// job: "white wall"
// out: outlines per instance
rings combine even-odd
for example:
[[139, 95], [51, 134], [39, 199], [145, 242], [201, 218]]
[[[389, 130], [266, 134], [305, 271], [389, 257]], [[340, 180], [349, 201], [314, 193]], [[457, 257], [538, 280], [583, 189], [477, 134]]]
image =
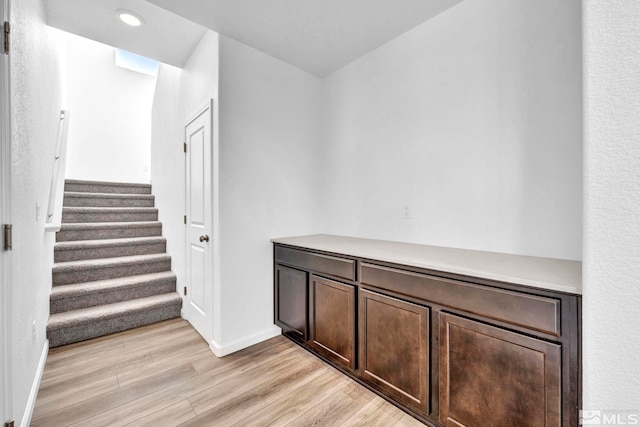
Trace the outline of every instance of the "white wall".
[[584, 230], [583, 311], [584, 409], [626, 409], [640, 411], [640, 317], [638, 313], [640, 303], [640, 152], [640, 3], [635, 0], [584, 0], [585, 134]]
[[65, 32], [67, 39], [67, 65], [66, 106], [71, 112], [68, 141], [68, 156], [66, 178], [124, 182], [148, 183], [150, 179], [151, 110], [156, 78], [115, 66], [115, 48]]
[[[227, 37], [219, 36], [219, 65], [216, 35], [207, 34], [183, 71], [162, 66], [157, 85], [153, 118], [153, 184], [179, 281], [184, 273], [183, 235], [184, 168], [180, 145], [185, 120], [210, 96], [220, 100], [216, 107], [219, 130], [219, 257], [214, 288], [214, 346], [231, 348], [272, 332], [272, 257], [270, 237], [322, 232], [571, 259], [581, 258], [582, 116], [580, 2], [572, 2], [488, 0], [461, 4], [360, 59], [323, 81]], [[403, 219], [403, 204], [411, 204], [413, 219]]]
[[252, 335], [270, 335], [273, 330], [272, 238], [285, 236], [318, 232], [319, 214], [319, 177], [323, 175], [319, 162], [319, 154], [323, 148], [319, 135], [319, 98], [322, 80], [227, 37], [220, 35], [220, 181], [222, 292], [222, 334], [216, 338], [221, 346], [231, 346], [232, 342], [250, 339]]
[[163, 234], [167, 239], [167, 251], [172, 257], [172, 269], [178, 278], [178, 290], [184, 286], [185, 260], [185, 239], [183, 217], [185, 210], [185, 169], [182, 143], [184, 139], [184, 124], [210, 99], [214, 99], [214, 132], [217, 139], [218, 59], [218, 33], [208, 31], [198, 45], [182, 69], [161, 63], [158, 75], [153, 104], [151, 158], [152, 165], [151, 174], [153, 189], [159, 211], [159, 219], [163, 224]]
[[[12, 2], [11, 22], [12, 26], [12, 51], [10, 56], [12, 103], [11, 111], [12, 121], [11, 219], [13, 224], [13, 239], [11, 287], [12, 323], [12, 380], [13, 415], [17, 425], [27, 425], [37, 389], [38, 369], [48, 348], [45, 328], [49, 313], [49, 294], [51, 286], [51, 270], [53, 258], [53, 234], [44, 232], [47, 203], [61, 103], [60, 70], [57, 55], [57, 33], [44, 24], [44, 8], [41, 0], [20, 0]], [[40, 207], [40, 217], [36, 220], [36, 202]], [[34, 320], [36, 327], [35, 336], [31, 334]]]
[[167, 239], [167, 251], [172, 257], [172, 271], [178, 275], [178, 288], [183, 283], [184, 263], [184, 226], [181, 219], [184, 214], [184, 168], [181, 143], [183, 137], [180, 131], [179, 121], [182, 119], [183, 113], [177, 102], [180, 92], [180, 78], [183, 70], [169, 65], [160, 64], [154, 98], [152, 119], [151, 170], [152, 193], [155, 197], [155, 205], [159, 211], [159, 219], [163, 224], [163, 234]]
[[[465, 1], [329, 76], [324, 83], [324, 116], [322, 193], [326, 231], [336, 234], [569, 259], [581, 259], [582, 122], [581, 117], [581, 29], [579, 1], [484, 0]], [[412, 219], [404, 219], [404, 204], [412, 205]]]
[[186, 121], [210, 98], [214, 98], [214, 132], [219, 144], [218, 159], [220, 172], [214, 178], [220, 189], [220, 194], [214, 194], [214, 202], [219, 210], [219, 227], [214, 227], [214, 240], [220, 249], [214, 256], [214, 303], [213, 346], [221, 355], [278, 333], [273, 326], [272, 302], [272, 250], [269, 238], [291, 234], [304, 234], [316, 231], [317, 215], [317, 132], [319, 124], [319, 79], [247, 46], [208, 31], [182, 70], [162, 65], [158, 77], [153, 107], [152, 158], [152, 181], [160, 216], [180, 289], [184, 280], [184, 165], [181, 143]]

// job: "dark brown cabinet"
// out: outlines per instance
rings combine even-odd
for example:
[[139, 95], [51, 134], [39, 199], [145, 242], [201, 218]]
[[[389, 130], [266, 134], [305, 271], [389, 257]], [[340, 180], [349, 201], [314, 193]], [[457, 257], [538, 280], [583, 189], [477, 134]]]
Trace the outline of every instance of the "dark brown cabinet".
[[[580, 295], [563, 292], [377, 260], [373, 257], [360, 258], [344, 252], [337, 253], [277, 244], [274, 250], [274, 299], [275, 323], [282, 328], [283, 333], [369, 388], [429, 425], [462, 427], [517, 426], [573, 427], [577, 425], [581, 396], [579, 343], [580, 335]], [[348, 242], [358, 248], [356, 239]]]
[[282, 328], [285, 334], [295, 339], [306, 341], [308, 334], [308, 320], [307, 311], [308, 289], [308, 273], [288, 267], [278, 265], [275, 270], [275, 324]]
[[366, 290], [361, 290], [360, 295], [360, 372], [363, 378], [378, 388], [409, 405], [417, 408], [421, 411], [427, 413], [429, 408], [429, 348], [428, 344], [429, 330], [429, 309], [425, 307]]
[[560, 411], [561, 407], [561, 346], [555, 344], [448, 314], [440, 314], [440, 422], [448, 426], [483, 427], [489, 419], [492, 426], [553, 427], [561, 425]]
[[318, 352], [351, 369], [355, 369], [355, 287], [350, 285], [312, 275], [310, 283], [310, 343]]

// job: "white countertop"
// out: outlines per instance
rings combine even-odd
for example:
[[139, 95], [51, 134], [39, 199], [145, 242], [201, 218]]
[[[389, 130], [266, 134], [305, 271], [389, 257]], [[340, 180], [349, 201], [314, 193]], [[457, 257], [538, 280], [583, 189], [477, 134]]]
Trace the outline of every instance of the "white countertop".
[[387, 262], [501, 281], [574, 294], [582, 294], [582, 262], [471, 250], [367, 239], [318, 234], [313, 235], [271, 239], [272, 242], [286, 245]]

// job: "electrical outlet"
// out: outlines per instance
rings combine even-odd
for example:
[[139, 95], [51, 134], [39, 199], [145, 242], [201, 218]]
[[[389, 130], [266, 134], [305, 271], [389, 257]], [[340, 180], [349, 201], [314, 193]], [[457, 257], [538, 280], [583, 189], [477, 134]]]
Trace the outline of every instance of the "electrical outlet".
[[36, 222], [40, 220], [40, 206], [38, 202], [36, 202], [35, 207]]
[[404, 219], [412, 219], [413, 215], [413, 212], [412, 205], [407, 203], [403, 205], [403, 215]]
[[32, 323], [32, 341], [35, 342], [37, 337], [37, 332], [36, 321], [35, 319]]

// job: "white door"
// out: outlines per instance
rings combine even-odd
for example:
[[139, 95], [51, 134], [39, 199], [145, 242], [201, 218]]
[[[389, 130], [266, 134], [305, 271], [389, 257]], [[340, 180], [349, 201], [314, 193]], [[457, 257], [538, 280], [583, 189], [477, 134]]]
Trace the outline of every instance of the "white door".
[[[10, 355], [10, 330], [11, 310], [9, 286], [10, 260], [10, 252], [4, 250], [4, 238], [0, 235], [0, 424], [11, 419], [11, 379], [10, 370], [11, 366]], [[10, 190], [9, 186], [10, 170], [10, 132], [9, 125], [10, 121], [9, 106], [9, 56], [0, 52], [0, 165], [0, 229], [10, 221], [9, 208], [9, 201]], [[8, 0], [1, 0], [0, 7], [0, 27], [8, 20]], [[0, 38], [0, 51], [4, 52], [4, 32]]]
[[213, 245], [211, 240], [213, 219], [212, 210], [212, 156], [213, 152], [212, 125], [213, 102], [209, 102], [196, 116], [185, 125], [185, 136], [186, 148], [185, 159], [186, 181], [186, 266], [185, 283], [187, 290], [184, 302], [185, 308], [184, 313], [186, 318], [209, 344], [212, 340], [212, 321], [213, 292], [212, 251]]

